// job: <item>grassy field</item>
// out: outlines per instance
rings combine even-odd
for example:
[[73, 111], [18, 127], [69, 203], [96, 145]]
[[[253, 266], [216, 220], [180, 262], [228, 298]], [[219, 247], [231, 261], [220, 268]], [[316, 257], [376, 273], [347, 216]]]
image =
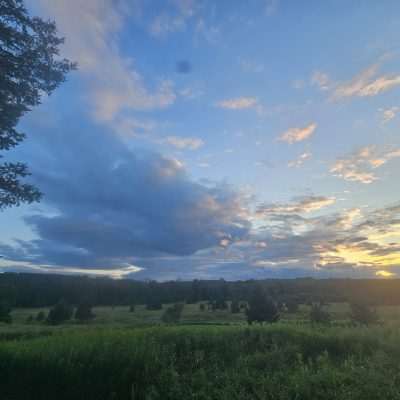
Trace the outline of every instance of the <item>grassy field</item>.
[[306, 321], [308, 307], [302, 306], [296, 315], [284, 315], [278, 324], [247, 327], [243, 314], [232, 314], [228, 311], [201, 312], [198, 305], [186, 305], [180, 325], [167, 327], [160, 322], [161, 311], [149, 311], [139, 305], [133, 313], [126, 307], [99, 307], [94, 309], [96, 319], [88, 324], [69, 323], [54, 327], [35, 322], [27, 323], [28, 315], [36, 315], [39, 310], [25, 309], [13, 310], [13, 325], [0, 325], [0, 398], [4, 400], [85, 399], [122, 399], [133, 400], [172, 399], [359, 399], [400, 399], [400, 352], [399, 307], [380, 307], [379, 313], [383, 321], [382, 325], [367, 327], [351, 327], [348, 320], [348, 305], [335, 304], [328, 306], [334, 321], [330, 326], [313, 326]]

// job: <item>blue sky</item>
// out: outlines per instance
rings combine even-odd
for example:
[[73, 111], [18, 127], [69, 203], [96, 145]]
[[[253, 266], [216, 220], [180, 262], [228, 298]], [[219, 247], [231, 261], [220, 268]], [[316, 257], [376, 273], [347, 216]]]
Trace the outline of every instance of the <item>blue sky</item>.
[[139, 279], [212, 278], [238, 279], [295, 276], [396, 277], [400, 271], [400, 208], [398, 178], [400, 163], [400, 49], [399, 42], [400, 4], [396, 1], [375, 2], [254, 0], [245, 2], [231, 1], [171, 0], [164, 1], [126, 0], [27, 0], [30, 13], [55, 20], [60, 32], [66, 39], [61, 54], [78, 63], [78, 71], [71, 73], [66, 82], [21, 121], [20, 127], [29, 138], [6, 157], [27, 162], [33, 173], [31, 179], [45, 194], [40, 204], [5, 210], [0, 215], [0, 271], [15, 271], [98, 274]]

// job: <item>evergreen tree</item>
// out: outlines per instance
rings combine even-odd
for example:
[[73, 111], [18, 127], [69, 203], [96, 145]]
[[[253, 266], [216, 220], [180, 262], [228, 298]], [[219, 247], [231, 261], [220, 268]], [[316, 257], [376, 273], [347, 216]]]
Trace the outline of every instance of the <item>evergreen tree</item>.
[[5, 302], [0, 302], [0, 322], [3, 322], [9, 324], [12, 322], [11, 311], [11, 307]]
[[92, 308], [90, 304], [88, 302], [84, 302], [79, 305], [78, 306], [75, 312], [75, 319], [81, 322], [86, 322], [91, 320], [95, 318], [95, 314], [92, 312]]
[[378, 322], [378, 316], [375, 310], [370, 307], [364, 303], [358, 302], [360, 303], [353, 303], [350, 305], [351, 311], [350, 317], [352, 322], [357, 324], [366, 325], [373, 324]]
[[323, 309], [323, 307], [321, 303], [316, 303], [311, 306], [311, 309], [309, 315], [310, 321], [313, 323], [322, 323], [326, 324], [330, 322], [330, 315], [327, 311]]
[[273, 323], [278, 321], [280, 316], [276, 304], [267, 294], [260, 286], [257, 286], [249, 302], [248, 307], [246, 311], [247, 320], [249, 324], [256, 322], [262, 323], [265, 322]]
[[60, 300], [54, 307], [50, 309], [47, 319], [47, 322], [52, 325], [57, 325], [62, 323], [71, 319], [73, 315], [73, 307], [63, 300]]
[[[0, 151], [7, 151], [19, 144], [25, 137], [24, 133], [17, 131], [16, 127], [21, 117], [33, 107], [39, 104], [43, 94], [50, 95], [57, 86], [65, 80], [65, 75], [76, 66], [65, 59], [59, 59], [59, 46], [63, 43], [63, 39], [58, 37], [55, 23], [37, 18], [31, 18], [28, 14], [22, 0], [1, 0], [0, 5], [0, 58], [1, 62], [0, 85]], [[27, 167], [24, 163], [5, 162], [0, 165], [0, 209], [25, 202], [29, 203], [40, 200], [41, 194], [38, 189], [29, 184], [20, 181], [30, 174]]]

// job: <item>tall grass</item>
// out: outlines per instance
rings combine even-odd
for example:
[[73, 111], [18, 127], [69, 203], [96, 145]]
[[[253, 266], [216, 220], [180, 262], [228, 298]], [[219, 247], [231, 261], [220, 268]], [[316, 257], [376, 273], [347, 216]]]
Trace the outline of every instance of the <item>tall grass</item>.
[[397, 331], [380, 328], [328, 328], [319, 330], [278, 324], [266, 327], [159, 327], [130, 330], [122, 329], [94, 329], [55, 333], [51, 336], [0, 343], [0, 398], [5, 400], [80, 399], [174, 400], [187, 399], [299, 399], [400, 399], [400, 335]]

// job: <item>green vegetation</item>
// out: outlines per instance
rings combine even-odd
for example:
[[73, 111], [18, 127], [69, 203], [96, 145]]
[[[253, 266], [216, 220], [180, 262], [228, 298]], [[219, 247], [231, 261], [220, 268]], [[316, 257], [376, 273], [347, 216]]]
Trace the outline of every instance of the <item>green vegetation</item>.
[[[320, 281], [254, 282], [197, 281], [193, 282], [146, 283], [117, 281], [7, 275], [3, 277], [1, 296], [11, 323], [0, 322], [0, 391], [2, 400], [86, 399], [144, 399], [298, 399], [400, 399], [400, 306], [385, 301], [384, 290], [376, 291], [375, 302], [368, 305], [355, 301], [361, 297], [355, 294], [351, 301], [331, 301], [346, 295], [338, 289], [347, 282], [336, 282], [323, 299], [319, 289], [333, 283]], [[45, 278], [53, 283], [44, 291], [36, 290]], [[20, 307], [29, 302], [46, 306], [27, 308]], [[366, 282], [354, 282], [352, 287], [363, 287]], [[59, 302], [61, 294], [68, 300]], [[91, 306], [106, 303], [111, 306]]]
[[[400, 307], [377, 307], [377, 313], [383, 324], [355, 325], [352, 320], [352, 308], [346, 303], [335, 303], [324, 306], [324, 310], [331, 316], [331, 325], [313, 324], [309, 317], [313, 306], [300, 304], [297, 313], [280, 312], [280, 322], [248, 325], [245, 312], [231, 313], [229, 302], [226, 310], [201, 310], [198, 304], [164, 304], [162, 310], [149, 311], [145, 305], [135, 305], [135, 312], [130, 312], [130, 306], [93, 307], [94, 318], [88, 323], [71, 319], [65, 321], [60, 325], [48, 325], [45, 320], [37, 321], [37, 314], [48, 315], [49, 309], [16, 309], [12, 311], [13, 324], [0, 324], [0, 392], [5, 400], [82, 399], [215, 399], [400, 399]], [[180, 318], [166, 321], [167, 310], [181, 310]]]
[[3, 341], [0, 345], [0, 390], [4, 399], [128, 399], [268, 399], [400, 399], [399, 379], [400, 375], [400, 336], [397, 330], [380, 328], [336, 328], [314, 329], [278, 323], [269, 326], [170, 327], [166, 326], [134, 329], [101, 329], [61, 330], [51, 336], [19, 341]]

